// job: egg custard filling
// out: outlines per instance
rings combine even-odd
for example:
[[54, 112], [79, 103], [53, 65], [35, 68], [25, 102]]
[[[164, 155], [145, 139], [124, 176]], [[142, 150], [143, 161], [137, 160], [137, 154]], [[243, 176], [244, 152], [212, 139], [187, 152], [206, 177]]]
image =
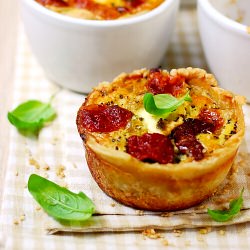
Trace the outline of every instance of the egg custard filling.
[[192, 69], [180, 69], [169, 72], [159, 69], [136, 71], [130, 74], [122, 74], [111, 83], [104, 83], [100, 84], [85, 101], [85, 105], [80, 108], [77, 119], [79, 133], [84, 140], [86, 133], [90, 133], [96, 138], [97, 142], [105, 147], [125, 152], [143, 162], [166, 164], [170, 163], [175, 164], [182, 162], [200, 161], [212, 154], [214, 150], [221, 148], [230, 137], [237, 133], [238, 127], [237, 113], [234, 107], [234, 96], [228, 93], [221, 95], [214, 78], [200, 70]]
[[165, 0], [36, 0], [36, 1], [52, 11], [65, 15], [78, 18], [94, 20], [111, 20], [128, 17], [145, 13], [155, 8], [161, 4]]

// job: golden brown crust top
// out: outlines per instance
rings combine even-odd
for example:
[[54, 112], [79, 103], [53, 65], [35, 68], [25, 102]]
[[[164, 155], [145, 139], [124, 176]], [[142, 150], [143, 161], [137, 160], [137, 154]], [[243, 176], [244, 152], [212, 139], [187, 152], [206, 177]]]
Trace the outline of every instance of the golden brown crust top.
[[[202, 111], [204, 110], [218, 113], [223, 121], [222, 128], [214, 134], [208, 133], [200, 133], [197, 137], [204, 147], [206, 152], [206, 156], [212, 153], [215, 149], [223, 147], [228, 138], [232, 136], [238, 126], [237, 130], [240, 131], [242, 126], [239, 124], [238, 117], [239, 106], [242, 104], [243, 98], [217, 87], [217, 82], [211, 73], [209, 74], [204, 70], [196, 68], [183, 68], [179, 69], [174, 69], [170, 71], [162, 70], [161, 74], [173, 77], [180, 77], [184, 78], [184, 83], [181, 92], [177, 93], [177, 97], [181, 96], [189, 90], [193, 102], [186, 102], [165, 118], [153, 116], [144, 111], [143, 104], [143, 98], [145, 93], [149, 92], [148, 87], [148, 78], [152, 71], [144, 69], [137, 70], [129, 74], [122, 73], [114, 79], [112, 83], [104, 82], [98, 85], [86, 99], [82, 107], [94, 104], [98, 104], [117, 105], [132, 112], [134, 114], [132, 118], [125, 128], [108, 133], [98, 133], [92, 132], [91, 134], [96, 140], [100, 144], [111, 149], [126, 151], [127, 140], [132, 135], [140, 136], [146, 133], [160, 133], [168, 136], [174, 128], [182, 124], [186, 119], [190, 118], [194, 119], [198, 118]], [[78, 124], [79, 133], [86, 137], [91, 135]], [[181, 161], [192, 161], [194, 158], [186, 157], [180, 157]]]

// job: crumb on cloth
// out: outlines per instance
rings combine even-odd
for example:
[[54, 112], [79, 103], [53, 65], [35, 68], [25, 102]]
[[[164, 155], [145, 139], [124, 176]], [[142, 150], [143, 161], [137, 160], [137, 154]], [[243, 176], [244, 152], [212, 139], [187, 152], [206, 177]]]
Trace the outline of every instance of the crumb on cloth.
[[247, 33], [250, 34], [250, 26], [247, 26], [246, 30], [247, 28]]
[[211, 232], [212, 230], [212, 228], [210, 227], [206, 227], [204, 228], [200, 228], [199, 231], [200, 234], [207, 234]]
[[29, 160], [29, 164], [33, 166], [37, 169], [40, 169], [40, 165], [38, 161], [32, 157], [30, 157]]
[[156, 239], [163, 238], [163, 235], [159, 233], [157, 233], [153, 228], [149, 228], [144, 230], [143, 229], [142, 235], [148, 238], [152, 239]]
[[18, 225], [25, 220], [26, 216], [24, 213], [20, 215], [19, 218], [15, 218], [13, 222], [14, 225]]
[[65, 165], [64, 167], [61, 163], [56, 169], [56, 175], [60, 178], [65, 178], [65, 172], [64, 174], [65, 169]]
[[169, 240], [166, 239], [164, 235], [155, 231], [156, 230], [152, 228], [148, 228], [142, 231], [142, 234], [145, 240], [147, 238], [154, 240], [155, 240], [159, 239], [162, 245], [165, 246], [167, 246], [174, 245], [170, 243]]
[[183, 232], [182, 230], [178, 229], [174, 229], [173, 232], [176, 237], [181, 237], [181, 236]]
[[169, 246], [169, 241], [166, 239], [162, 239], [162, 244], [165, 246]]
[[164, 212], [159, 215], [162, 217], [170, 217], [174, 215], [174, 213], [172, 212]]
[[47, 171], [50, 170], [50, 166], [46, 164], [43, 168], [43, 170]]
[[219, 235], [224, 236], [226, 232], [225, 230], [221, 229], [219, 231]]
[[140, 216], [144, 215], [144, 211], [142, 210], [136, 210], [136, 215]]

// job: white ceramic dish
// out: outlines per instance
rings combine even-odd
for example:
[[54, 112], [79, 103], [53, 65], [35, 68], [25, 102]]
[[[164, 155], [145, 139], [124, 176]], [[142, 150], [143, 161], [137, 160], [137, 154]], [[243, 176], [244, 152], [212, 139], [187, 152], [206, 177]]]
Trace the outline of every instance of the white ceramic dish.
[[159, 66], [168, 46], [175, 24], [175, 20], [179, 5], [179, 0], [169, 0], [165, 1], [159, 6], [153, 10], [145, 14], [125, 19], [104, 21], [90, 20], [83, 20], [62, 15], [51, 11], [45, 8], [33, 0], [21, 0], [22, 18], [29, 41], [33, 52], [48, 78], [57, 83], [72, 90], [87, 93], [101, 81], [110, 81], [117, 75], [122, 72], [129, 72], [135, 69], [145, 67], [150, 68]]
[[250, 33], [249, 29], [250, 23], [250, 0], [244, 0], [233, 1], [227, 0], [198, 0], [198, 11], [199, 29], [202, 43], [205, 55], [208, 65], [218, 80], [221, 86], [238, 94], [246, 96], [248, 102], [250, 102], [250, 58]]
[[194, 6], [195, 5], [197, 1], [195, 0], [181, 0], [182, 7], [183, 6]]

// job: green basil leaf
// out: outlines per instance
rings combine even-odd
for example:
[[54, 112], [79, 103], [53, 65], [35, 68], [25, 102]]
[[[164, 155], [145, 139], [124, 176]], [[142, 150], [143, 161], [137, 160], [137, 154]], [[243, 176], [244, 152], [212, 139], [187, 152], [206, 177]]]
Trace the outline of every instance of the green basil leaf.
[[85, 194], [81, 192], [77, 194], [72, 192], [67, 189], [60, 186], [36, 174], [32, 174], [29, 178], [28, 183], [28, 189], [34, 198], [49, 215], [58, 220], [69, 221], [82, 221], [86, 220], [91, 217], [94, 212], [95, 207], [93, 203]]
[[8, 119], [12, 125], [13, 125], [18, 129], [22, 131], [28, 131], [32, 133], [36, 133], [44, 126], [46, 122], [52, 121], [56, 116], [56, 113], [49, 103], [44, 103], [37, 100], [31, 100], [21, 104], [12, 111], [8, 113]]
[[154, 95], [150, 93], [146, 93], [143, 100], [145, 109], [148, 113], [159, 116], [163, 115], [167, 115], [174, 111], [186, 101], [187, 101], [191, 102], [192, 100], [189, 94], [189, 92], [187, 92], [182, 98], [178, 99], [173, 96], [169, 94], [162, 94]]
[[243, 202], [243, 198], [242, 195], [243, 197], [244, 187], [241, 191], [240, 196], [236, 199], [232, 200], [229, 205], [229, 207], [232, 215], [233, 214], [237, 214], [240, 210], [242, 206]]
[[229, 213], [231, 212], [220, 210], [214, 210], [208, 209], [208, 213], [212, 219], [218, 222], [224, 222], [229, 220], [233, 218], [235, 216]]
[[208, 213], [212, 219], [219, 222], [223, 222], [227, 221], [231, 219], [240, 212], [243, 202], [243, 197], [244, 187], [241, 192], [239, 197], [238, 198], [231, 201], [229, 205], [229, 209], [227, 210], [212, 210], [208, 208]]
[[155, 104], [158, 109], [170, 109], [179, 102], [179, 100], [173, 96], [168, 94], [157, 94], [159, 95], [155, 95], [154, 98]]
[[144, 95], [143, 104], [144, 102], [144, 107], [147, 112], [151, 114], [157, 115], [161, 116], [159, 115], [164, 115], [166, 112], [166, 110], [162, 109], [158, 109], [155, 104], [154, 98], [153, 94], [149, 93], [147, 93]]

